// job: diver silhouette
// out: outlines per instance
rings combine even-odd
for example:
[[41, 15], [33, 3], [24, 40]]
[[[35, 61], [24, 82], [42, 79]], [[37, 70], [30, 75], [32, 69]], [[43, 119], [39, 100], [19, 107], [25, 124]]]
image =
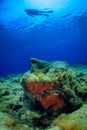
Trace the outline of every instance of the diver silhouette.
[[32, 9], [26, 9], [23, 11], [27, 12], [25, 13], [33, 17], [36, 16], [48, 16], [55, 11], [51, 10], [44, 10]]

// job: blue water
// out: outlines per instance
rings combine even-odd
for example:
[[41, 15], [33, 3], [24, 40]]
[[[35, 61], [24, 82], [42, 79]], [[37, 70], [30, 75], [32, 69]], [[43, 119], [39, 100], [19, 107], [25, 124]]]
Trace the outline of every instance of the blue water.
[[[32, 57], [50, 61], [59, 60], [66, 61], [70, 63], [68, 64], [80, 64], [87, 63], [87, 0], [37, 0], [39, 1], [33, 0], [0, 0], [0, 76], [1, 76], [13, 73], [21, 73], [26, 71], [29, 70], [29, 59]], [[44, 9], [53, 10], [54, 12], [47, 17], [48, 16], [35, 16], [33, 17], [28, 15], [23, 11], [27, 8], [30, 8], [42, 10]]]

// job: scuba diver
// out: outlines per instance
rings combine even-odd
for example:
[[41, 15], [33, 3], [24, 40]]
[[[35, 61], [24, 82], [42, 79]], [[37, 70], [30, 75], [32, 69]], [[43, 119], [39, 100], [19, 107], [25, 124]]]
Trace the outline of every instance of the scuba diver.
[[27, 12], [25, 13], [33, 17], [36, 16], [48, 16], [55, 11], [51, 10], [44, 10], [32, 9], [26, 9], [23, 11]]

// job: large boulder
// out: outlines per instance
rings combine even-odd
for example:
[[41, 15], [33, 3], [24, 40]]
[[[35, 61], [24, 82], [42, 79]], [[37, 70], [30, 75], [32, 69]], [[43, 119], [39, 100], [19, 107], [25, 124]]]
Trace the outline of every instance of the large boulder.
[[[44, 61], [33, 58], [31, 58], [30, 61], [30, 70], [24, 74], [21, 80], [21, 85], [23, 86], [25, 95], [35, 104], [47, 111], [51, 112], [55, 111], [56, 112], [66, 111], [67, 112], [71, 112], [79, 107], [83, 104], [85, 98], [87, 99], [87, 86], [86, 88], [87, 84], [86, 78], [83, 77], [87, 75], [78, 70], [69, 66], [66, 62], [59, 61], [51, 62]], [[83, 82], [79, 82], [80, 77], [81, 78], [83, 78]], [[82, 89], [82, 83], [84, 87]], [[84, 93], [85, 95], [85, 97], [83, 97]]]

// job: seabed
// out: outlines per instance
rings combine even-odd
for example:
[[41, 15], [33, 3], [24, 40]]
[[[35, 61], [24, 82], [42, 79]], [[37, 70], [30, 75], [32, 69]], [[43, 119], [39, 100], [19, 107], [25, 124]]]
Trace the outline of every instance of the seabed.
[[[20, 74], [16, 75], [9, 75], [5, 77], [1, 77], [0, 80], [0, 130], [87, 130], [87, 96], [83, 104], [79, 108], [72, 112], [68, 113], [61, 113], [60, 115], [56, 115], [52, 116], [44, 111], [39, 111], [39, 109], [35, 108], [32, 105], [31, 101], [27, 99], [24, 95], [24, 91], [22, 85], [21, 87], [20, 81], [23, 75], [24, 74]], [[76, 68], [78, 72], [83, 72], [81, 73], [85, 74], [85, 79], [81, 79], [82, 81], [85, 80], [85, 85], [84, 90], [86, 93], [87, 94], [87, 65], [83, 65], [79, 66], [79, 65], [73, 68]]]

